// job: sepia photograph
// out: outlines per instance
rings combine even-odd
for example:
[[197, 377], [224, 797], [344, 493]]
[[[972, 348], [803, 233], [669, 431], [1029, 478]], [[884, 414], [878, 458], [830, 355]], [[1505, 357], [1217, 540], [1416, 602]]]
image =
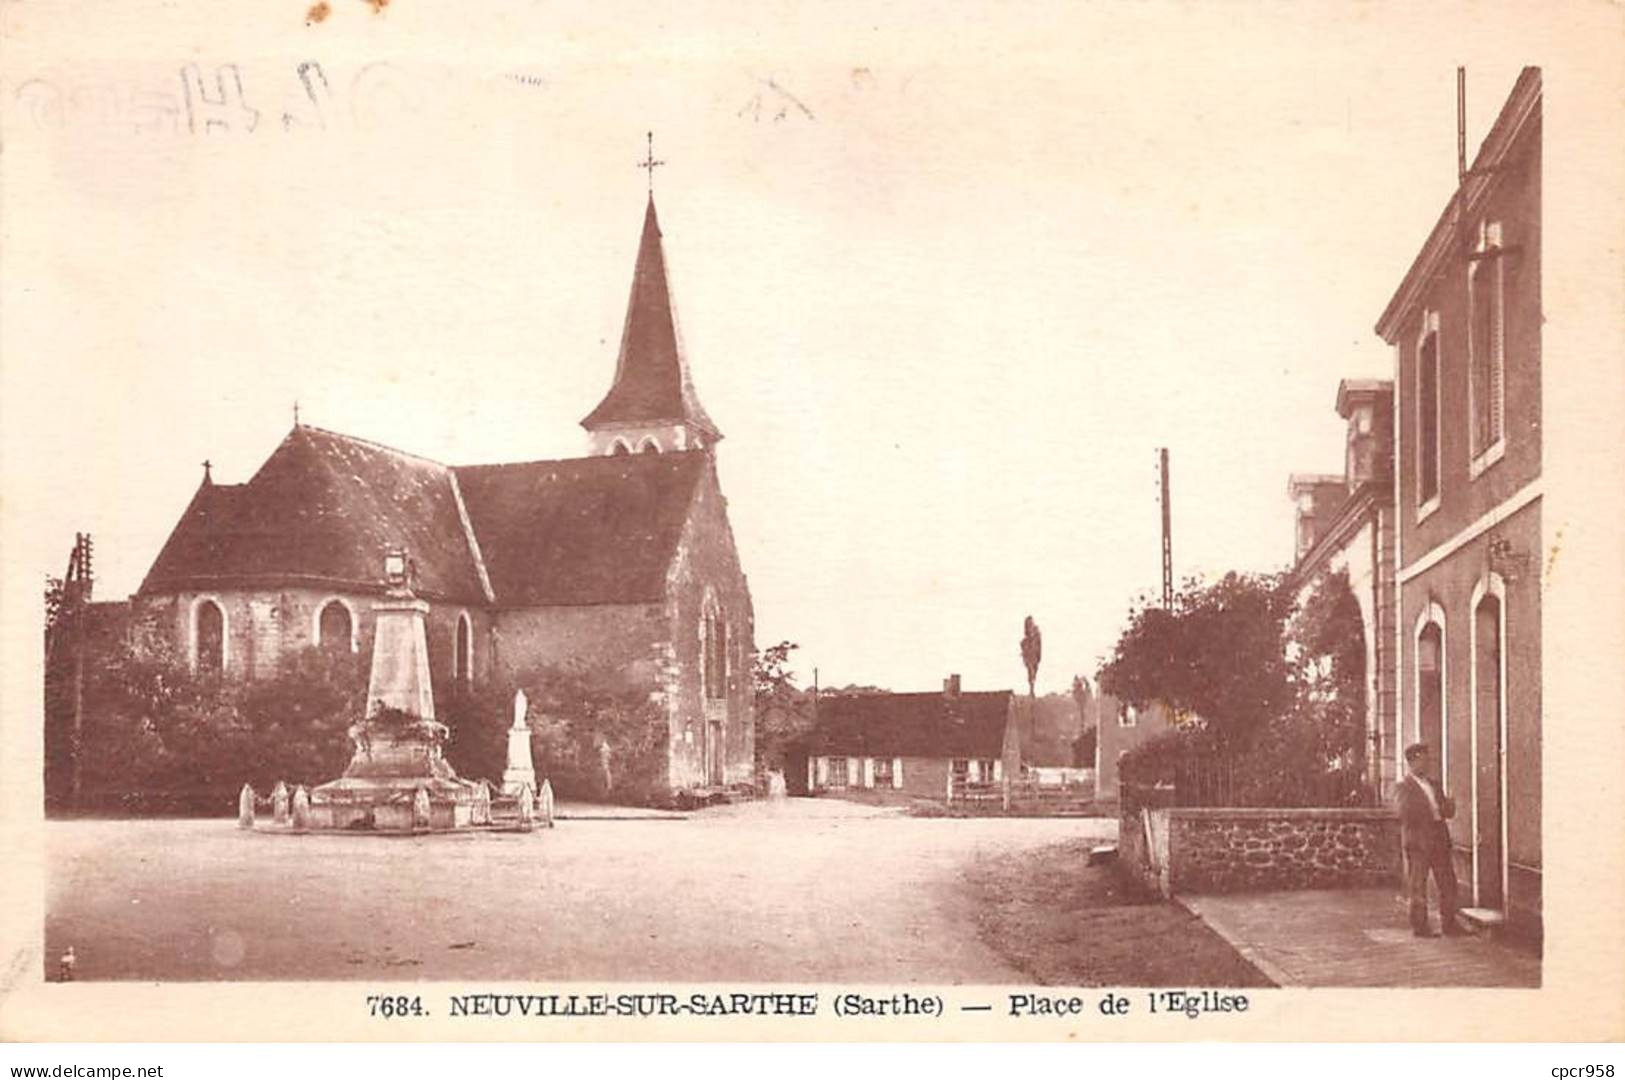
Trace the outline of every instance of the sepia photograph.
[[[4, 813], [24, 882], [9, 908], [0, 1036], [53, 1039], [74, 1000], [145, 1002], [176, 1033], [207, 986], [285, 1002], [229, 1022], [268, 1040], [479, 1017], [447, 1038], [555, 1038], [700, 1022], [706, 1039], [756, 1038], [799, 1016], [835, 1039], [922, 1037], [842, 1021], [1029, 1025], [1020, 1038], [1058, 1039], [1132, 1011], [1138, 1038], [1285, 1038], [1294, 990], [1361, 990], [1326, 1025], [1344, 1038], [1561, 1038], [1559, 993], [1617, 989], [1620, 927], [1585, 923], [1621, 900], [1617, 829], [1587, 859], [1585, 834], [1622, 765], [1616, 721], [1573, 706], [1620, 681], [1567, 645], [1619, 646], [1617, 488], [1595, 472], [1620, 432], [1618, 280], [1590, 303], [1571, 291], [1589, 267], [1618, 278], [1620, 194], [1575, 156], [1619, 123], [1618, 51], [1587, 55], [1584, 29], [1618, 33], [1619, 12], [1598, 5], [1566, 27], [1492, 4], [1420, 13], [1389, 5], [906, 5], [894, 11], [501, 5], [477, 17], [418, 0], [323, 0], [237, 12], [192, 3], [77, 6], [51, 1], [0, 5], [5, 602]], [[1618, 1002], [1573, 1017], [1593, 1038], [1625, 1036]], [[1419, 989], [1459, 1010], [1430, 1033], [1402, 993]], [[102, 1013], [72, 1039], [147, 1037]]]

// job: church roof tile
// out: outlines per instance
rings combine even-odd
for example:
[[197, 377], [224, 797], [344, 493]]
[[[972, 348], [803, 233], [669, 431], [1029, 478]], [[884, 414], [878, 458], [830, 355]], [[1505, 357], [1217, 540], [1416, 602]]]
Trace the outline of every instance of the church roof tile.
[[454, 468], [349, 436], [303, 425], [295, 427], [250, 480], [241, 485], [202, 484], [140, 587], [143, 594], [194, 589], [322, 584], [366, 591], [381, 588], [382, 555], [391, 547], [405, 546], [414, 561], [418, 592], [428, 598], [480, 604], [493, 594], [497, 606], [622, 603], [658, 600], [706, 456], [699, 453], [607, 457]]
[[505, 606], [578, 605], [659, 601], [664, 595], [666, 575], [688, 515], [695, 488], [708, 458], [700, 452], [607, 456], [526, 463], [459, 467], [455, 470], [498, 602]]
[[484, 598], [448, 471], [444, 465], [369, 442], [306, 425], [296, 426], [248, 482], [238, 485], [202, 484], [140, 587], [142, 593], [197, 588], [308, 583], [368, 589], [381, 588], [383, 554], [392, 547], [405, 547], [414, 561], [419, 592], [428, 597], [480, 603]]

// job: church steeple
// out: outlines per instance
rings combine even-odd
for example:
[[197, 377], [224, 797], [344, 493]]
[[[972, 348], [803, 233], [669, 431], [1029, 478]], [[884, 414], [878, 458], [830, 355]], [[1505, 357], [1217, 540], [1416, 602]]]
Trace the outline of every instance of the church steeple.
[[651, 191], [647, 205], [613, 384], [602, 401], [581, 423], [591, 436], [594, 454], [695, 449], [710, 446], [722, 437], [699, 403], [690, 378], [672, 306], [656, 210]]

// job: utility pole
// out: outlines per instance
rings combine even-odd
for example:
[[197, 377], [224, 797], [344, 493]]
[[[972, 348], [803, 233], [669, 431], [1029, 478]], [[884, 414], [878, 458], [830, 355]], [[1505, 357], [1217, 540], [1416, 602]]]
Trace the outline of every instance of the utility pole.
[[1173, 584], [1171, 548], [1171, 520], [1168, 449], [1164, 447], [1159, 449], [1161, 503], [1162, 549], [1162, 603], [1165, 610], [1172, 609]]

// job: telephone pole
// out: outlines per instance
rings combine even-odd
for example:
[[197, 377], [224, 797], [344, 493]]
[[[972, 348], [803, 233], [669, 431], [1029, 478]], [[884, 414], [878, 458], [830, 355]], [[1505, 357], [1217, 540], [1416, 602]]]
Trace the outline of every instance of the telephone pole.
[[1165, 447], [1159, 449], [1161, 503], [1162, 549], [1162, 603], [1165, 610], [1171, 609], [1172, 603], [1173, 585], [1171, 549], [1171, 518], [1169, 476], [1169, 458], [1168, 451]]

